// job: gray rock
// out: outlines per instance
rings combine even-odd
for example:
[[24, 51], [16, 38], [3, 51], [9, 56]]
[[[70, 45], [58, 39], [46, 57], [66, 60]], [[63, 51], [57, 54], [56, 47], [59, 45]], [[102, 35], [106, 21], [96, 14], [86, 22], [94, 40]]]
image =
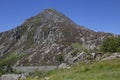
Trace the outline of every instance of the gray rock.
[[16, 74], [4, 74], [6, 75], [1, 75], [1, 80], [18, 80], [20, 77], [20, 75]]
[[63, 63], [59, 65], [58, 68], [69, 68], [71, 66], [66, 63]]
[[101, 60], [108, 60], [116, 58], [120, 58], [120, 53], [113, 53], [113, 54], [106, 57]]

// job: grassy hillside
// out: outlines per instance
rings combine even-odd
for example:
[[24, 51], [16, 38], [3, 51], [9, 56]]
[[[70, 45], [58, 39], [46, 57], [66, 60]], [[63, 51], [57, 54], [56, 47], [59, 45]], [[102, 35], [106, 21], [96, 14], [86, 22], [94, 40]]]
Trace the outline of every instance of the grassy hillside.
[[69, 69], [60, 69], [42, 73], [40, 72], [36, 72], [30, 75], [27, 79], [28, 80], [46, 80], [43, 78], [48, 77], [49, 79], [50, 80], [120, 80], [120, 59], [115, 59], [111, 60], [108, 60], [99, 62], [92, 64], [82, 64], [80, 63], [73, 66]]

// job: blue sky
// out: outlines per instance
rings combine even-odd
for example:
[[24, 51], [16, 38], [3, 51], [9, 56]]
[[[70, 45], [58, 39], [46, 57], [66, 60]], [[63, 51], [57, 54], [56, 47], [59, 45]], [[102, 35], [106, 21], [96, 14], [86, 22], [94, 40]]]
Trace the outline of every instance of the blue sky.
[[93, 30], [98, 31], [110, 32], [116, 34], [120, 34], [120, 0], [0, 0], [0, 32], [2, 32], [16, 27], [20, 25], [27, 19], [39, 13], [45, 9], [48, 8], [53, 8], [59, 11], [64, 14], [72, 20], [78, 24], [84, 26]]

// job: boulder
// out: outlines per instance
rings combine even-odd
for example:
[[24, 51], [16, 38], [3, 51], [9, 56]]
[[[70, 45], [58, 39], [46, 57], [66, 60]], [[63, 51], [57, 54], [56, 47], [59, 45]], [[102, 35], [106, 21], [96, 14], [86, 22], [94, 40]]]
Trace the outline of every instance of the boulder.
[[15, 74], [3, 74], [5, 75], [1, 75], [1, 79], [0, 80], [18, 80], [20, 76], [21, 75]]

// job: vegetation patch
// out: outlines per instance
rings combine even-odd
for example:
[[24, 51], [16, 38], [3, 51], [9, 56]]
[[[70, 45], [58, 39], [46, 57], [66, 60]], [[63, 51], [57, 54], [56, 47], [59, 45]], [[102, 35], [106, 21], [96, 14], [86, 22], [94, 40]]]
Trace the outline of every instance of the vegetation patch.
[[109, 37], [102, 42], [101, 47], [100, 46], [101, 51], [106, 52], [114, 53], [115, 52], [120, 52], [120, 36], [114, 37], [116, 36], [111, 36], [113, 37]]
[[5, 58], [0, 59], [0, 75], [8, 73], [15, 73], [17, 72], [13, 71], [12, 67], [18, 60], [22, 58], [23, 55], [22, 54], [20, 55], [16, 54], [18, 53], [12, 52], [7, 54], [3, 57]]
[[[29, 80], [44, 80], [45, 77], [47, 77], [51, 80], [119, 80], [120, 78], [120, 59], [115, 59], [111, 60], [108, 60], [99, 62], [92, 64], [87, 64], [81, 63], [74, 65], [69, 69], [61, 69], [49, 71], [41, 74], [38, 74], [38, 71], [37, 74], [35, 73], [37, 72], [33, 73], [37, 75], [32, 76], [32, 77], [30, 76], [26, 79]], [[40, 76], [43, 75], [42, 77]]]
[[0, 59], [0, 65], [1, 65], [14, 64], [17, 60], [21, 58], [22, 55], [18, 55], [17, 53], [13, 52], [14, 53], [9, 53], [4, 56], [4, 58]]

